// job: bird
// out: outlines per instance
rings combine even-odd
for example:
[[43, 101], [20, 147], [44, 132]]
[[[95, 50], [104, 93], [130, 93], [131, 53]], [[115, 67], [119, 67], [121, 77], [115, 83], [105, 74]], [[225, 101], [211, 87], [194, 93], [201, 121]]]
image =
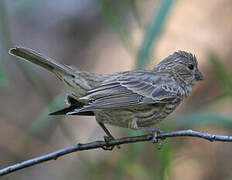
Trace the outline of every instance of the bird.
[[74, 115], [95, 116], [96, 121], [106, 133], [105, 142], [114, 139], [114, 138], [104, 124], [137, 130], [147, 130], [152, 131], [154, 135], [153, 140], [156, 141], [157, 133], [162, 131], [154, 126], [165, 118], [175, 110], [178, 105], [182, 102], [184, 98], [188, 97], [192, 91], [192, 89], [196, 82], [204, 79], [203, 75], [198, 68], [198, 63], [195, 55], [185, 51], [177, 51], [160, 61], [153, 69], [147, 70], [134, 70], [109, 74], [100, 74], [84, 71], [80, 71], [75, 68], [58, 62], [53, 59], [42, 54], [34, 50], [27, 48], [17, 46], [9, 50], [9, 54], [38, 65], [55, 74], [67, 87], [67, 102], [68, 106], [55, 112], [50, 113], [50, 115]]

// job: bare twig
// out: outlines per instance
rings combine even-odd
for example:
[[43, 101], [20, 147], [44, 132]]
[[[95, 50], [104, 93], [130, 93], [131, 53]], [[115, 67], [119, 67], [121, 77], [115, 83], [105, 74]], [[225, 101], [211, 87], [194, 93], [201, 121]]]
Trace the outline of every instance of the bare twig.
[[[147, 134], [147, 135], [128, 137], [112, 140], [110, 142], [100, 141], [95, 141], [90, 143], [82, 144], [77, 144], [48, 154], [31, 159], [11, 166], [9, 166], [0, 170], [0, 176], [2, 176], [13, 172], [18, 170], [38, 164], [42, 163], [43, 162], [51, 160], [55, 160], [61, 156], [74, 152], [79, 151], [94, 149], [107, 147], [124, 144], [140, 142], [145, 141], [149, 141], [153, 139], [153, 134]], [[202, 138], [211, 141], [215, 141], [232, 142], [232, 136], [225, 136], [213, 134], [204, 133], [196, 131], [190, 130], [179, 130], [181, 131], [163, 132], [158, 134], [157, 137], [159, 139], [164, 139], [169, 137], [173, 137], [188, 136]]]

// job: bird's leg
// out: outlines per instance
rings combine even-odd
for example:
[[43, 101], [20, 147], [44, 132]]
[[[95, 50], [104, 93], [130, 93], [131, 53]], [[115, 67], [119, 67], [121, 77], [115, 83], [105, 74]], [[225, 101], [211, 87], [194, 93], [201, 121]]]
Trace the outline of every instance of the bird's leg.
[[[158, 142], [157, 138], [157, 134], [162, 132], [159, 128], [153, 127], [142, 127], [138, 126], [136, 119], [133, 119], [131, 123], [129, 125], [130, 128], [135, 130], [139, 130], [152, 131], [153, 135], [153, 143], [157, 143]], [[162, 141], [161, 144], [162, 146]]]
[[[107, 143], [110, 141], [115, 139], [111, 134], [104, 124], [101, 122], [97, 121], [98, 123], [104, 131], [105, 132], [107, 136], [104, 136], [104, 141]], [[109, 151], [113, 150], [114, 146], [104, 146], [103, 149], [106, 150], [111, 150]], [[117, 146], [118, 150], [120, 147], [118, 144]]]

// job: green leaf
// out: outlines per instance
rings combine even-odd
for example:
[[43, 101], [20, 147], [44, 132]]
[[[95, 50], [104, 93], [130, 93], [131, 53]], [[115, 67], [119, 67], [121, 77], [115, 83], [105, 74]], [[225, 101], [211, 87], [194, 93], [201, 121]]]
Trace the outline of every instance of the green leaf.
[[161, 170], [160, 171], [160, 179], [163, 180], [165, 179], [166, 172], [168, 175], [170, 171], [170, 165], [172, 161], [173, 157], [172, 159], [172, 151], [171, 142], [170, 144], [169, 140], [165, 140], [164, 142], [164, 146], [163, 144], [162, 149], [159, 150], [157, 154], [159, 161]]
[[[140, 17], [137, 6], [136, 5], [136, 1], [134, 0], [120, 0], [120, 3], [124, 4], [122, 5], [129, 8], [126, 8], [132, 11], [132, 16], [133, 14], [134, 19], [137, 23], [140, 28], [143, 28], [142, 23], [141, 17]], [[129, 10], [125, 11], [128, 12], [128, 11]]]
[[9, 82], [7, 77], [3, 69], [3, 67], [1, 61], [1, 53], [0, 55], [0, 85], [5, 86], [5, 87], [8, 86], [8, 82]]
[[211, 52], [209, 56], [210, 62], [211, 60], [212, 68], [213, 70], [218, 80], [218, 81], [223, 89], [232, 93], [232, 74], [229, 70], [228, 66], [214, 53]]
[[132, 41], [130, 37], [130, 34], [127, 29], [124, 25], [123, 20], [124, 18], [120, 16], [120, 15], [116, 10], [114, 6], [110, 0], [97, 0], [98, 5], [101, 11], [108, 22], [112, 27], [118, 34], [121, 40], [125, 46], [128, 51], [132, 53], [133, 53], [133, 45]]
[[136, 69], [144, 68], [148, 63], [150, 58], [150, 52], [152, 48], [155, 44], [156, 43], [159, 36], [162, 28], [167, 16], [170, 9], [174, 1], [175, 0], [163, 0], [159, 2], [161, 3], [158, 9], [156, 7], [155, 10], [153, 13], [150, 23], [147, 28], [146, 32], [145, 37], [140, 47], [137, 58]]

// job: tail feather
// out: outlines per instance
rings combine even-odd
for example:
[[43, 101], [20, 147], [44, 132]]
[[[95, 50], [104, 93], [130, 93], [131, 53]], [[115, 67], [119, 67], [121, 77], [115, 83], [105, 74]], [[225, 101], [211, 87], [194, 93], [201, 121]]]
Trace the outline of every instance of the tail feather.
[[31, 49], [22, 47], [16, 47], [9, 50], [9, 54], [13, 55], [24, 60], [31, 62], [40, 66], [55, 74], [59, 80], [61, 80], [68, 88], [68, 94], [69, 94], [77, 99], [78, 99], [84, 95], [85, 95], [87, 91], [99, 85], [107, 76], [108, 75], [101, 75], [84, 71], [79, 71], [73, 68], [66, 65], [60, 63], [51, 58], [41, 54]]
[[[76, 108], [77, 110], [78, 106], [72, 105], [66, 108], [61, 109], [57, 111], [51, 113], [48, 115], [67, 115], [71, 112], [73, 112]], [[75, 113], [75, 115], [79, 115], [90, 116], [94, 116], [94, 113], [91, 111], [85, 111], [87, 112], [83, 112]]]
[[66, 74], [64, 75], [74, 76], [76, 76], [75, 75], [72, 69], [67, 66], [60, 63], [51, 58], [41, 54], [31, 49], [22, 47], [14, 47], [16, 48], [11, 48], [9, 51], [10, 54], [25, 60], [29, 61], [42, 67], [52, 72], [52, 71], [56, 70], [57, 71]]
[[[74, 98], [70, 96], [67, 96], [67, 100], [69, 104], [69, 107], [64, 108], [54, 112], [53, 112], [48, 115], [65, 115], [69, 113], [74, 111], [75, 109], [79, 109], [83, 107], [85, 104], [79, 101], [78, 101]], [[85, 112], [81, 112], [76, 115], [94, 116], [94, 113], [91, 111], [87, 111]]]

